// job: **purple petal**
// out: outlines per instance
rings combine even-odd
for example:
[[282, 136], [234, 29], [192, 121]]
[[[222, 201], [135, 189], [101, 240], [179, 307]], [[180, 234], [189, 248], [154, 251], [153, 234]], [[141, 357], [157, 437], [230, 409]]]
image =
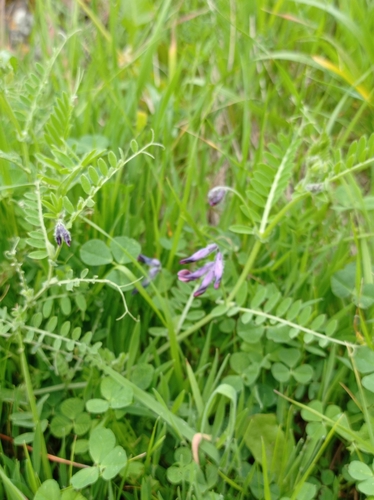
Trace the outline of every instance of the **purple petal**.
[[148, 266], [157, 267], [161, 267], [161, 262], [157, 259], [155, 259], [149, 258], [142, 254], [140, 254], [137, 260], [140, 262], [147, 264]]
[[55, 227], [54, 234], [54, 235], [56, 242], [60, 247], [62, 243], [62, 230], [63, 226], [61, 223], [57, 223]]
[[224, 266], [223, 260], [223, 256], [221, 252], [218, 252], [215, 259], [213, 268], [214, 278], [215, 279], [214, 288], [217, 289], [220, 285], [221, 280], [222, 278]]
[[150, 268], [148, 275], [150, 280], [153, 280], [159, 272], [160, 272], [161, 268], [160, 266], [154, 267], [156, 266], [154, 266]]
[[185, 269], [179, 271], [178, 274], [178, 279], [183, 282], [189, 282], [200, 278], [204, 276], [213, 266], [213, 262], [210, 262], [193, 272], [191, 272]]
[[[150, 269], [148, 273], [148, 275], [141, 283], [142, 287], [145, 289], [161, 270], [161, 262], [156, 259], [150, 259], [142, 255], [138, 256], [138, 261], [147, 263], [156, 261], [158, 265], [155, 265], [147, 264], [150, 265]], [[138, 291], [135, 287], [132, 292], [132, 296], [138, 293]], [[147, 260], [149, 262], [145, 262], [145, 261], [140, 259], [140, 257]]]
[[186, 269], [185, 269], [178, 271], [178, 279], [183, 282], [188, 282], [192, 280], [190, 278], [191, 272]]
[[217, 245], [213, 243], [214, 244], [210, 244], [202, 249], [201, 249], [196, 252], [191, 256], [187, 258], [180, 260], [180, 264], [185, 264], [198, 261], [199, 260], [203, 259], [209, 255], [213, 252], [218, 249]]
[[205, 292], [207, 288], [214, 278], [214, 272], [213, 267], [211, 267], [206, 274], [202, 282], [200, 287], [198, 289], [194, 294], [194, 297], [197, 297], [201, 295]]
[[71, 243], [71, 237], [69, 231], [67, 231], [66, 228], [63, 234], [63, 238], [66, 244], [70, 247]]

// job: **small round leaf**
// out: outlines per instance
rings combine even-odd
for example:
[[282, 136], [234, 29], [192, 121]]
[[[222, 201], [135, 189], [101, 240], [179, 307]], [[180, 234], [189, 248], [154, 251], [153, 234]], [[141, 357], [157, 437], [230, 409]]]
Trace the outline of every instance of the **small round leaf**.
[[91, 413], [95, 413], [99, 414], [100, 413], [104, 413], [108, 410], [109, 406], [108, 402], [104, 400], [99, 398], [94, 398], [96, 399], [91, 399], [86, 402], [86, 407], [87, 411]]
[[364, 463], [360, 461], [354, 460], [349, 464], [348, 469], [349, 474], [356, 480], [365, 480], [370, 478], [373, 477], [373, 472], [372, 470], [369, 466]]
[[273, 373], [274, 378], [280, 382], [286, 382], [289, 380], [290, 376], [290, 371], [284, 364], [280, 363], [276, 363], [272, 365], [271, 369], [272, 375]]
[[131, 404], [133, 399], [133, 391], [131, 387], [124, 387], [110, 377], [107, 377], [102, 380], [101, 385], [101, 392], [103, 397], [108, 401], [110, 405], [113, 409], [117, 409], [125, 407]]
[[104, 480], [109, 480], [115, 477], [127, 463], [127, 456], [125, 450], [121, 446], [117, 446], [107, 454], [104, 458], [101, 463], [102, 476]]
[[294, 370], [292, 372], [293, 377], [297, 380], [296, 381], [302, 384], [306, 384], [309, 383], [313, 376], [314, 372], [313, 367], [307, 364], [303, 365], [299, 366]]
[[139, 255], [141, 251], [141, 247], [139, 243], [135, 240], [131, 238], [124, 236], [120, 236], [113, 239], [110, 244], [110, 249], [116, 262], [123, 264], [132, 262], [132, 258], [136, 260]]
[[93, 239], [88, 241], [81, 247], [80, 252], [81, 261], [88, 265], [93, 266], [99, 266], [108, 264], [112, 262], [112, 256], [110, 251], [103, 241], [97, 239]]
[[61, 494], [58, 482], [52, 479], [47, 479], [49, 480], [44, 481], [37, 491], [34, 497], [34, 500], [60, 500]]
[[66, 436], [71, 432], [72, 428], [72, 423], [68, 418], [63, 415], [56, 415], [52, 420], [50, 425], [51, 433], [56, 437], [61, 438]]
[[70, 482], [75, 489], [82, 489], [89, 485], [94, 483], [98, 480], [99, 476], [99, 471], [97, 467], [89, 467], [83, 469], [79, 471], [71, 477]]
[[91, 433], [89, 440], [89, 451], [91, 456], [96, 464], [101, 464], [102, 461], [110, 451], [112, 451], [115, 446], [115, 437], [114, 433], [110, 430], [102, 427], [96, 427]]

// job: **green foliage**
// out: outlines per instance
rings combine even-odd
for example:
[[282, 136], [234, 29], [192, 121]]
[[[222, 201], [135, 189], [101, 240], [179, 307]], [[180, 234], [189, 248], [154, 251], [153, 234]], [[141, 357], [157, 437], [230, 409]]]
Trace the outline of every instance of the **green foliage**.
[[127, 456], [125, 450], [120, 446], [115, 446], [115, 435], [111, 430], [99, 427], [96, 427], [91, 433], [89, 441], [89, 452], [96, 466], [83, 469], [72, 476], [71, 481], [72, 486], [76, 489], [82, 489], [91, 484], [95, 483], [98, 479], [100, 474], [103, 479], [108, 481], [116, 476], [127, 464]]
[[[317, 1], [301, 0], [269, 9], [266, 2], [170, 2], [46, 2], [35, 1], [33, 32], [26, 52], [3, 50], [0, 54], [0, 202], [2, 221], [0, 286], [1, 420], [0, 498], [76, 500], [88, 498], [132, 499], [327, 499], [373, 496], [374, 427], [373, 280], [374, 136], [372, 132], [373, 20], [362, 0], [352, 10], [347, 2], [338, 7]], [[195, 283], [178, 282], [179, 260], [214, 241], [223, 253], [225, 266], [221, 285], [194, 299]], [[146, 288], [150, 269], [137, 260], [140, 253], [159, 260], [163, 266]], [[215, 186], [225, 186], [224, 200], [213, 208], [207, 204], [208, 191]], [[69, 231], [72, 239], [56, 244], [55, 225]]]
[[359, 481], [357, 487], [359, 491], [367, 495], [373, 495], [374, 491], [374, 477], [373, 470], [369, 466], [364, 463], [357, 461], [352, 461], [349, 465], [348, 470], [349, 474], [357, 481]]

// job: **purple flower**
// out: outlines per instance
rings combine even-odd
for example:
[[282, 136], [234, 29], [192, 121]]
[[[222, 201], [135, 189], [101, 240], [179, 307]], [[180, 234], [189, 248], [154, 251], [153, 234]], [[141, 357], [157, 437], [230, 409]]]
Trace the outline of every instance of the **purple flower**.
[[225, 197], [226, 191], [223, 187], [219, 186], [216, 187], [211, 189], [208, 193], [208, 202], [210, 206], [214, 206], [219, 204], [223, 199]]
[[[137, 260], [149, 266], [149, 270], [148, 275], [141, 283], [142, 287], [145, 289], [161, 270], [161, 263], [158, 259], [154, 259], [144, 256], [146, 255], [140, 254]], [[132, 292], [133, 296], [139, 292], [138, 291], [135, 287]]]
[[60, 246], [62, 245], [62, 241], [66, 241], [65, 242], [70, 248], [71, 241], [71, 237], [70, 233], [66, 228], [61, 222], [58, 222], [55, 227], [54, 235], [55, 237], [56, 243]]
[[207, 288], [214, 278], [214, 271], [213, 267], [214, 266], [210, 267], [203, 280], [199, 288], [195, 292], [193, 297], [197, 297], [201, 295], [205, 292]]
[[180, 260], [180, 264], [185, 264], [198, 261], [199, 260], [203, 259], [209, 255], [213, 252], [218, 249], [217, 245], [213, 243], [208, 245], [202, 249], [201, 249], [196, 252], [191, 256], [187, 258]]
[[[187, 269], [183, 269], [178, 272], [178, 279], [183, 282], [189, 282], [203, 277], [200, 287], [195, 291], [194, 296], [197, 297], [203, 294], [206, 290], [210, 283], [214, 281], [214, 288], [218, 289], [222, 278], [224, 266], [222, 253], [218, 251], [214, 261], [210, 261], [195, 271], [191, 272]], [[214, 250], [218, 249], [217, 245], [212, 244], [197, 252], [190, 257], [181, 261], [181, 263], [192, 262], [210, 254]]]
[[161, 267], [161, 263], [158, 259], [154, 259], [146, 257], [145, 255], [140, 254], [137, 259], [138, 261], [146, 264], [151, 267]]
[[221, 252], [218, 252], [215, 259], [213, 269], [214, 277], [215, 281], [214, 286], [215, 289], [218, 289], [219, 285], [220, 285], [223, 273], [224, 265], [223, 260], [223, 256]]
[[202, 267], [193, 272], [191, 272], [186, 269], [182, 269], [182, 270], [178, 272], [178, 279], [183, 282], [189, 282], [200, 278], [204, 276], [214, 264], [213, 262], [209, 262]]

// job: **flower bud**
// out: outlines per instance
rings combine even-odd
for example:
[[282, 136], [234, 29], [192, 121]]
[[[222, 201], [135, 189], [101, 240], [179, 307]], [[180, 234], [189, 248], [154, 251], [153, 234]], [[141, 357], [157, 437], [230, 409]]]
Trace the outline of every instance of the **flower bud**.
[[218, 249], [217, 245], [213, 243], [208, 245], [202, 249], [201, 249], [196, 252], [191, 256], [187, 258], [180, 260], [180, 264], [185, 264], [198, 261], [199, 260], [203, 259], [209, 255], [213, 252]]
[[66, 228], [62, 222], [57, 222], [54, 233], [55, 239], [57, 244], [60, 246], [62, 245], [62, 241], [66, 241], [65, 242], [70, 248], [71, 241], [71, 237], [70, 233]]
[[208, 202], [210, 206], [215, 206], [219, 204], [224, 199], [226, 192], [227, 191], [223, 188], [225, 187], [218, 186], [216, 187], [211, 189], [208, 193]]

